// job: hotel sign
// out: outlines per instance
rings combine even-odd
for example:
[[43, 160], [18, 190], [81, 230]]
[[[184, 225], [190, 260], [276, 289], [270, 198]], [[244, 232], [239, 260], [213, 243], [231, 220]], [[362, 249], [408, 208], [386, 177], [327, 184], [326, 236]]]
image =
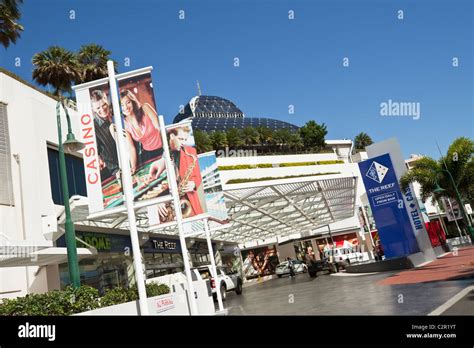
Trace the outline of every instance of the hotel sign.
[[422, 227], [421, 217], [413, 203], [413, 197], [409, 189], [404, 200], [398, 181], [389, 153], [358, 163], [366, 190], [368, 198], [376, 224], [385, 255], [388, 258], [398, 257], [416, 253], [419, 249], [416, 238], [413, 230]]

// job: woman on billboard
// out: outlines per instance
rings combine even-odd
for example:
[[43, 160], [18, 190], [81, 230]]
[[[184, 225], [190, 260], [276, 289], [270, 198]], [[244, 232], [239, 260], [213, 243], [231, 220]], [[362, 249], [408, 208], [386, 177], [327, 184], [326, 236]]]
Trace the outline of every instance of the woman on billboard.
[[147, 103], [141, 104], [135, 94], [128, 89], [123, 89], [120, 93], [121, 106], [124, 117], [125, 128], [130, 149], [130, 160], [132, 173], [133, 175], [139, 166], [151, 160], [161, 157], [163, 153], [162, 141], [159, 129], [157, 113], [153, 107]]

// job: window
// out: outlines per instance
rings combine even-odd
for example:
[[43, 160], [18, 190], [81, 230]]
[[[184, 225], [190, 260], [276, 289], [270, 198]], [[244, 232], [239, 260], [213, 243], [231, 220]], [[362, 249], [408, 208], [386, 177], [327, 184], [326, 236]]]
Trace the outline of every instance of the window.
[[[76, 195], [87, 196], [86, 184], [83, 160], [82, 159], [72, 155], [66, 154], [66, 166], [69, 195], [71, 196]], [[48, 158], [50, 175], [51, 191], [54, 204], [63, 205], [64, 203], [60, 176], [59, 163], [59, 152], [56, 150], [48, 147]]]
[[14, 205], [13, 192], [12, 177], [11, 158], [10, 143], [8, 125], [7, 105], [0, 102], [0, 183], [1, 181], [0, 190], [0, 204], [5, 205]]

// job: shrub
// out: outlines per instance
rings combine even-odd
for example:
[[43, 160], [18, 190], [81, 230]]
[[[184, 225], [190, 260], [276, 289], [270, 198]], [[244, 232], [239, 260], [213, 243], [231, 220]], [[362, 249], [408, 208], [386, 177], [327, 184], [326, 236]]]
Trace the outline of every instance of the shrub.
[[273, 165], [269, 163], [265, 163], [263, 164], [259, 164], [258, 163], [257, 168], [272, 168], [273, 166]]
[[[39, 294], [30, 294], [25, 296], [12, 299], [6, 299], [0, 300], [0, 315], [7, 316], [24, 316], [28, 315], [49, 316], [65, 316], [83, 312], [99, 308], [123, 303], [133, 301], [138, 299], [138, 291], [136, 285], [129, 288], [124, 288], [120, 287], [107, 290], [105, 295], [101, 299], [97, 289], [85, 285], [75, 289], [71, 286], [66, 287], [65, 291], [55, 290], [47, 293]], [[169, 287], [164, 284], [151, 283], [146, 285], [147, 293], [148, 298], [169, 293], [170, 291]]]
[[233, 170], [250, 169], [255, 168], [255, 166], [246, 164], [241, 164], [243, 165], [235, 165], [223, 166], [219, 166], [218, 169], [223, 171], [226, 170]]

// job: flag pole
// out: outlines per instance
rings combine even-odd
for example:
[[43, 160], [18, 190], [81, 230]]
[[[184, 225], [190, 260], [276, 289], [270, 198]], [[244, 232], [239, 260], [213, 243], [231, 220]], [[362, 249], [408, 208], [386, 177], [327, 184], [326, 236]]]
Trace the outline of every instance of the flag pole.
[[113, 61], [108, 60], [107, 63], [110, 92], [113, 110], [114, 121], [117, 131], [117, 139], [122, 172], [121, 176], [125, 198], [125, 203], [127, 210], [132, 248], [134, 268], [135, 268], [135, 277], [137, 284], [139, 300], [139, 305], [140, 315], [148, 315], [149, 313], [147, 302], [147, 298], [144, 274], [144, 270], [142, 262], [135, 212], [133, 206], [134, 202], [133, 187], [131, 174], [130, 163], [126, 156], [121, 114]]
[[175, 172], [175, 168], [171, 161], [170, 153], [168, 144], [167, 133], [165, 127], [163, 116], [159, 114], [159, 125], [162, 136], [162, 142], [164, 151], [163, 156], [165, 158], [170, 192], [173, 198], [173, 201], [179, 236], [181, 247], [185, 272], [188, 288], [188, 296], [191, 316], [199, 314], [198, 311], [194, 288], [190, 266], [189, 254], [186, 245], [184, 233], [182, 213]]

